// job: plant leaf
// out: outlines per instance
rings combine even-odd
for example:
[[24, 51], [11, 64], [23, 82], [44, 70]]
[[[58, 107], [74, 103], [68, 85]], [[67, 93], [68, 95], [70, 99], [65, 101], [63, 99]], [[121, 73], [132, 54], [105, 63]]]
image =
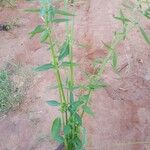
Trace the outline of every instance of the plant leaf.
[[61, 144], [62, 143], [64, 143], [64, 138], [63, 137], [59, 135], [60, 136], [55, 137], [55, 140]]
[[87, 136], [86, 129], [83, 127], [81, 131], [82, 133], [82, 142], [83, 148], [87, 143], [87, 141], [86, 134]]
[[61, 123], [61, 119], [59, 117], [57, 118], [53, 121], [53, 124], [51, 130], [52, 138], [55, 139], [56, 139], [60, 137]]
[[89, 99], [89, 94], [85, 94], [87, 95], [81, 95], [79, 98], [80, 100], [86, 103]]
[[114, 70], [118, 69], [117, 68], [117, 54], [114, 50], [112, 53], [112, 65]]
[[34, 67], [34, 71], [45, 71], [50, 69], [54, 69], [56, 67], [54, 65], [50, 63], [51, 64], [46, 64], [39, 66], [35, 68]]
[[66, 124], [68, 125], [65, 125], [64, 130], [64, 134], [67, 135], [71, 132], [71, 128], [70, 125]]
[[70, 49], [69, 50], [69, 45], [68, 41], [65, 41], [62, 46], [60, 50], [59, 58], [58, 56], [59, 61], [65, 58], [65, 57], [69, 55]]
[[145, 41], [150, 45], [150, 38], [144, 30], [143, 28], [139, 26], [139, 29]]
[[79, 137], [75, 137], [74, 141], [76, 149], [79, 150], [83, 149], [82, 148], [82, 143]]
[[36, 8], [38, 9], [34, 8], [28, 8], [30, 9], [25, 9], [25, 12], [33, 12], [31, 13], [36, 12], [40, 12], [40, 9]]
[[83, 107], [82, 105], [82, 109], [85, 110], [83, 111], [91, 115], [94, 115], [94, 113], [91, 109], [91, 108], [86, 105], [84, 105]]
[[45, 42], [48, 38], [49, 37], [49, 33], [48, 30], [46, 30], [42, 32], [41, 37], [41, 42]]
[[59, 19], [54, 19], [50, 22], [56, 23], [60, 23], [69, 21], [69, 19], [61, 18]]
[[55, 9], [55, 13], [58, 14], [65, 16], [75, 16], [75, 15], [67, 12], [67, 11]]
[[72, 65], [73, 66], [77, 66], [77, 64], [72, 62], [62, 62], [60, 66], [60, 67], [65, 68], [66, 67], [70, 67]]
[[53, 106], [59, 106], [60, 104], [60, 103], [54, 100], [49, 100], [51, 101], [47, 101], [48, 105]]
[[71, 90], [70, 92], [70, 103], [72, 104], [74, 101], [74, 94]]
[[31, 33], [30, 31], [31, 36], [29, 37], [31, 38], [37, 34], [38, 33], [40, 33], [44, 31], [45, 30], [42, 25], [38, 25]]
[[82, 126], [82, 120], [80, 116], [79, 116], [77, 112], [76, 114], [75, 112], [74, 117], [75, 122], [81, 126]]

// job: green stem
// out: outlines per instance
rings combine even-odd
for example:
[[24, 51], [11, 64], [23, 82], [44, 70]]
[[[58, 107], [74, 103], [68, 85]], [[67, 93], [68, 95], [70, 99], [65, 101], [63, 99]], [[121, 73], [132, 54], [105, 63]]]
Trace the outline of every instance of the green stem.
[[[51, 30], [49, 26], [47, 25], [48, 30], [50, 35], [49, 40], [50, 43], [49, 43], [51, 47], [51, 53], [53, 61], [54, 64], [56, 68], [55, 73], [58, 85], [59, 93], [61, 104], [65, 103], [66, 105], [67, 103], [67, 101], [66, 100], [64, 91], [62, 82], [61, 78], [58, 64], [58, 60], [56, 56], [54, 47], [52, 38], [51, 34]], [[62, 112], [63, 127], [64, 129], [65, 123], [65, 119], [67, 123], [66, 117], [67, 119], [67, 113], [65, 117], [64, 112]]]
[[[81, 118], [83, 118], [85, 111], [83, 110], [81, 114]], [[90, 97], [92, 90], [90, 90], [88, 92], [89, 98], [90, 100]], [[87, 106], [89, 101], [89, 100], [84, 104]]]

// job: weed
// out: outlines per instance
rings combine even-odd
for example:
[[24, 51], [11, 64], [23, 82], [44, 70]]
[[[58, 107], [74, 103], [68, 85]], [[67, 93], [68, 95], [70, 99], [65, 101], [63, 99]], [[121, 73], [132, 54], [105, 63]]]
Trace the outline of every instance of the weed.
[[[75, 10], [74, 8], [70, 14], [69, 9], [69, 0], [64, 0], [64, 8], [60, 9], [55, 8], [52, 3], [52, 0], [40, 0], [40, 8], [34, 8], [25, 10], [29, 12], [39, 13], [43, 21], [43, 23], [39, 25], [29, 34], [33, 37], [38, 34], [40, 34], [41, 43], [47, 44], [49, 48], [49, 53], [51, 57], [50, 62], [46, 64], [34, 68], [35, 71], [44, 71], [51, 70], [55, 74], [57, 85], [54, 87], [58, 89], [59, 96], [59, 100], [51, 100], [47, 101], [48, 105], [58, 108], [61, 113], [61, 117], [57, 117], [53, 122], [52, 126], [51, 131], [52, 138], [61, 144], [63, 144], [66, 150], [81, 150], [85, 148], [86, 142], [86, 130], [83, 124], [83, 120], [85, 113], [92, 116], [95, 114], [90, 107], [90, 102], [93, 92], [98, 89], [103, 88], [106, 86], [102, 81], [102, 77], [103, 73], [106, 68], [108, 63], [111, 62], [113, 69], [117, 71], [117, 54], [115, 50], [118, 44], [124, 40], [133, 27], [138, 26], [146, 42], [149, 43], [149, 39], [142, 27], [137, 24], [137, 22], [133, 21], [125, 16], [124, 12], [121, 9], [118, 16], [114, 16], [114, 18], [122, 22], [122, 28], [115, 32], [112, 42], [108, 45], [103, 42], [108, 51], [107, 56], [103, 60], [98, 62], [94, 61], [95, 70], [93, 74], [86, 73], [86, 84], [76, 84], [75, 79], [76, 74], [75, 69], [78, 65], [74, 62], [73, 55], [74, 33], [74, 24]], [[64, 42], [61, 44], [58, 39], [54, 36], [55, 24], [59, 24], [62, 23], [66, 23], [66, 30]], [[80, 90], [84, 91], [79, 96], [75, 96], [75, 91]], [[65, 78], [62, 70], [66, 70]], [[71, 1], [72, 4], [75, 1]], [[67, 81], [64, 83], [63, 81]]]

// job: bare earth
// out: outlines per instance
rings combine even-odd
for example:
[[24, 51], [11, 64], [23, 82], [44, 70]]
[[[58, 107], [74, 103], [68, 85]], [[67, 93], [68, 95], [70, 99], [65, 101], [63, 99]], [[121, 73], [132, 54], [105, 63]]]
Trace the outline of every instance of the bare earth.
[[[91, 105], [95, 113], [94, 117], [85, 116], [85, 125], [88, 130], [88, 139], [87, 150], [150, 150], [150, 49], [142, 39], [140, 34], [135, 29], [129, 36], [126, 41], [120, 44], [117, 50], [119, 57], [119, 67], [123, 69], [117, 74], [113, 73], [110, 68], [105, 71], [104, 78], [109, 85], [106, 89], [96, 91], [93, 97]], [[27, 92], [26, 98], [19, 108], [14, 111], [9, 112], [7, 115], [0, 118], [0, 150], [54, 150], [57, 145], [50, 137], [50, 129], [53, 119], [60, 113], [47, 105], [46, 101], [50, 99], [57, 99], [57, 92], [49, 90], [49, 86], [55, 83], [55, 76], [50, 72], [35, 74], [32, 81], [32, 85]], [[91, 69], [89, 65], [92, 59], [105, 55], [105, 50], [101, 41], [110, 42], [112, 38], [113, 33], [119, 26], [118, 22], [111, 17], [118, 12], [121, 4], [121, 0], [98, 0], [80, 1], [77, 5], [77, 14], [75, 22], [75, 31], [76, 43], [87, 45], [88, 49], [75, 46], [74, 53], [75, 60], [79, 62], [82, 68], [90, 71]], [[0, 31], [0, 66], [13, 58], [17, 63], [21, 63], [22, 65], [31, 67], [46, 63], [49, 61], [49, 56], [46, 47], [40, 45], [38, 37], [30, 39], [28, 34], [40, 21], [37, 15], [33, 14], [28, 14], [23, 11], [26, 8], [33, 7], [36, 3], [27, 3], [26, 1], [20, 0], [17, 8], [0, 8], [0, 23], [9, 22], [15, 20], [19, 26], [13, 29], [8, 32]], [[59, 25], [57, 34], [61, 38], [64, 32], [63, 25]], [[146, 31], [150, 33], [150, 24], [144, 20], [143, 23]], [[77, 73], [78, 80], [82, 80], [81, 73]]]

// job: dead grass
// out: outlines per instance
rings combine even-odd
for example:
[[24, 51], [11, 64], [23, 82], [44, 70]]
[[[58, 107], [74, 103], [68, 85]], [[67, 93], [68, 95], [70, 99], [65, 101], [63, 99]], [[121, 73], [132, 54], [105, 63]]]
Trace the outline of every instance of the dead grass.
[[10, 110], [16, 108], [16, 106], [19, 106], [24, 99], [27, 91], [27, 88], [29, 88], [31, 82], [32, 74], [28, 69], [18, 64], [16, 64], [12, 62], [6, 63], [6, 64], [0, 72], [0, 115], [7, 113]]

